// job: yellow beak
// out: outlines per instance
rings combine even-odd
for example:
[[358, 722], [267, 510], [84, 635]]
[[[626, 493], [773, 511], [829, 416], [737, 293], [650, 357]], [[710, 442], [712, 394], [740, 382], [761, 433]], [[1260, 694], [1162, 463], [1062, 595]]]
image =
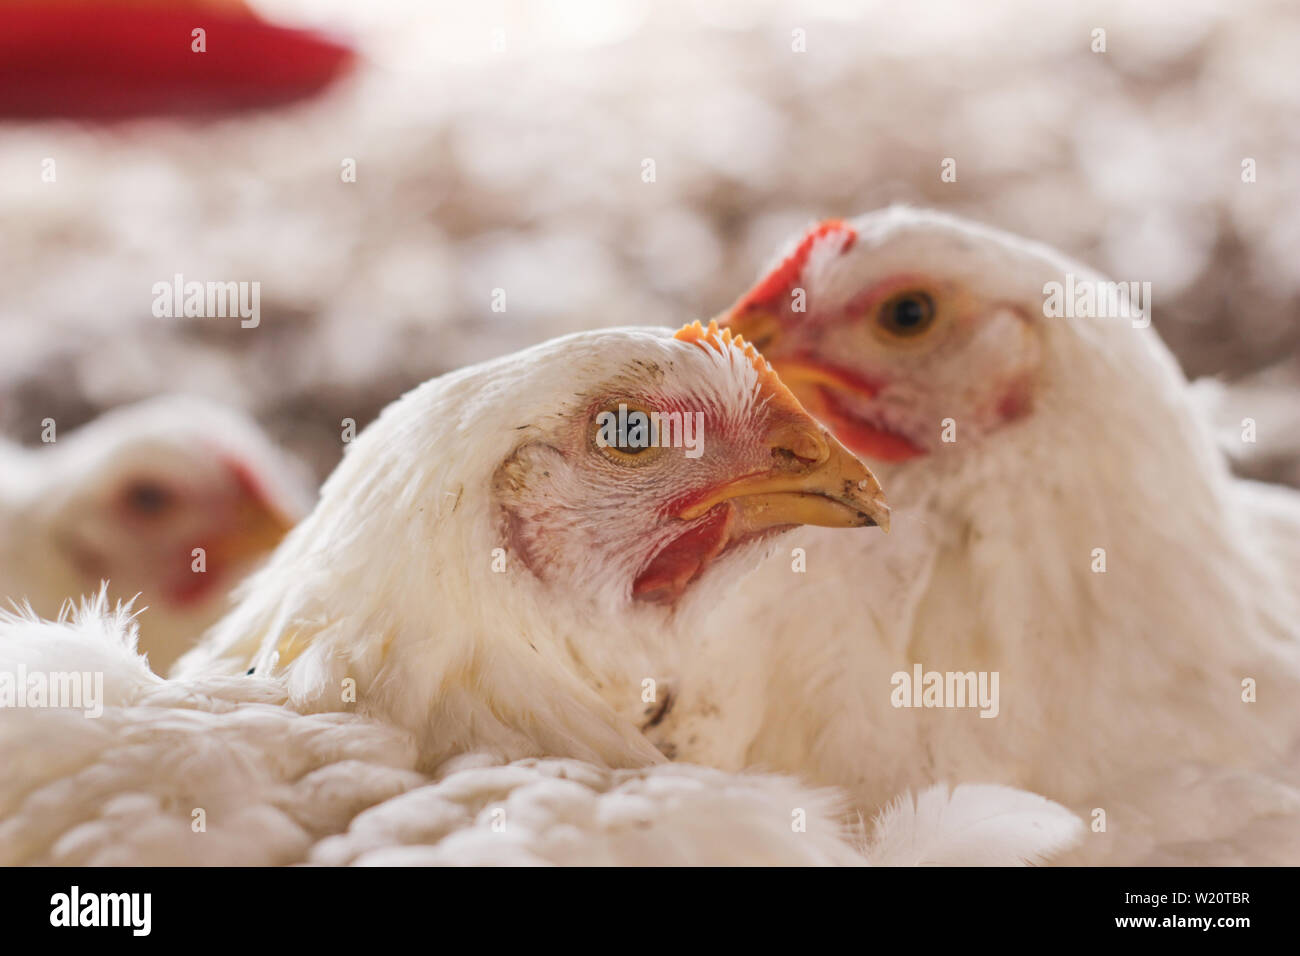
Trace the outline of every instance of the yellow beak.
[[265, 503], [243, 497], [238, 503], [236, 513], [226, 531], [214, 545], [214, 549], [222, 559], [230, 563], [243, 563], [257, 559], [275, 549], [295, 524], [291, 518]]
[[731, 503], [735, 513], [733, 536], [781, 526], [810, 525], [833, 527], [877, 526], [888, 532], [891, 513], [875, 475], [826, 430], [810, 421], [781, 421], [768, 437], [775, 463], [768, 472], [746, 476], [726, 484], [682, 511], [678, 517], [688, 520], [695, 519], [723, 501]]

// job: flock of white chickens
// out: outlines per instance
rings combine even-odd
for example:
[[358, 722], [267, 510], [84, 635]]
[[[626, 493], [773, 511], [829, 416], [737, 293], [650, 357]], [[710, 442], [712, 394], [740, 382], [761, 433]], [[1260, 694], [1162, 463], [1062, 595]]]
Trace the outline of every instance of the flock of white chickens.
[[[1046, 283], [1102, 281], [1048, 248], [937, 213], [898, 208], [816, 227], [795, 241], [715, 325], [582, 332], [439, 377], [395, 401], [352, 443], [308, 514], [305, 481], [251, 424], [208, 404], [162, 402], [120, 412], [39, 450], [0, 450], [0, 591], [18, 604], [0, 623], [0, 864], [748, 864], [1300, 864], [1300, 496], [1232, 477], [1202, 407], [1153, 329], [1123, 319], [1044, 315]], [[593, 415], [618, 405], [702, 413], [707, 445], [698, 459], [670, 447], [606, 447], [593, 440]], [[901, 674], [978, 675], [993, 707], [897, 690]], [[31, 695], [62, 675], [89, 675], [97, 713]]]

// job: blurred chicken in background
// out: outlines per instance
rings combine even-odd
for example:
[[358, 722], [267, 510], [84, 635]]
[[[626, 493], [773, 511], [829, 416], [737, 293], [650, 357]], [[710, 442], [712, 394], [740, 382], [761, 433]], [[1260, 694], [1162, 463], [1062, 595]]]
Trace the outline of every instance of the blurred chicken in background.
[[309, 508], [315, 496], [307, 470], [278, 451], [248, 418], [211, 402], [171, 396], [115, 411], [64, 437], [47, 424], [53, 443], [33, 450], [0, 443], [0, 605], [29, 603], [41, 616], [56, 617], [63, 602], [97, 592], [105, 579], [112, 600], [136, 599], [141, 630], [140, 649], [160, 674], [225, 610], [227, 591], [262, 559]]

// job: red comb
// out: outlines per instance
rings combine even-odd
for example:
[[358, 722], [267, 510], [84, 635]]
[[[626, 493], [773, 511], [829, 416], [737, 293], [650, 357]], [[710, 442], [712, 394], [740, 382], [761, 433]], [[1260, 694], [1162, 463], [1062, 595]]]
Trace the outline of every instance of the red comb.
[[841, 219], [828, 219], [819, 223], [807, 231], [793, 251], [753, 287], [731, 310], [732, 315], [741, 311], [774, 309], [777, 299], [784, 298], [799, 279], [817, 241], [835, 232], [844, 233], [847, 237], [841, 251], [846, 253], [856, 240], [856, 231]]
[[715, 320], [711, 320], [706, 328], [698, 320], [676, 331], [674, 338], [723, 353], [730, 348], [738, 348], [758, 373], [760, 388], [801, 410], [802, 407], [771, 365], [750, 342], [728, 328], [721, 328]]

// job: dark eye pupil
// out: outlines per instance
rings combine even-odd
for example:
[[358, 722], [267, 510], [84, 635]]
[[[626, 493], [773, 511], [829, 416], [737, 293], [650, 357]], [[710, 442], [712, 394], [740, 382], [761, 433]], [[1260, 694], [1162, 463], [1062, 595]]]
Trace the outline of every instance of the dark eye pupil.
[[934, 316], [934, 305], [932, 300], [925, 292], [912, 292], [901, 295], [887, 303], [881, 313], [881, 324], [896, 334], [919, 334], [929, 326]]
[[626, 454], [639, 454], [648, 447], [648, 431], [641, 431], [635, 436], [629, 434], [632, 428], [643, 427], [648, 429], [648, 425], [644, 423], [644, 415], [634, 412], [629, 418], [628, 424], [631, 428], [620, 428], [617, 437], [617, 449]]
[[141, 482], [132, 485], [128, 490], [127, 499], [130, 507], [138, 513], [151, 515], [160, 513], [170, 504], [170, 494], [166, 489], [156, 484], [145, 482]]
[[922, 323], [926, 317], [926, 311], [925, 304], [916, 297], [907, 297], [896, 303], [894, 311], [894, 321], [902, 328], [912, 328]]
[[626, 456], [635, 456], [655, 446], [657, 434], [652, 416], [644, 411], [629, 408], [621, 403], [615, 408], [606, 408], [597, 415], [594, 422], [596, 428], [595, 439], [598, 446], [613, 449]]

